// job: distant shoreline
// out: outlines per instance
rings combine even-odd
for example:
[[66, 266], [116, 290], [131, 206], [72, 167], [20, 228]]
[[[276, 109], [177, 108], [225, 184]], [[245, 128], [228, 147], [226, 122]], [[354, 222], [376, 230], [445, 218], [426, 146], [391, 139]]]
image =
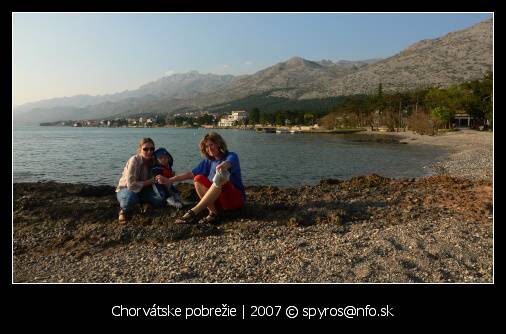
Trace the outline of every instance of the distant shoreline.
[[[453, 176], [485, 180], [492, 180], [493, 176], [493, 133], [487, 131], [465, 130], [447, 132], [443, 134], [432, 136], [424, 135], [420, 135], [412, 131], [400, 132], [385, 132], [381, 134], [396, 138], [402, 143], [432, 145], [442, 148], [447, 151], [447, 155], [443, 161], [437, 162], [431, 166], [436, 169], [439, 173], [446, 173]], [[363, 134], [374, 135], [379, 134], [375, 132], [363, 132]]]
[[209, 129], [226, 130], [242, 130], [259, 131], [259, 129], [268, 129], [273, 131], [271, 132], [294, 133], [317, 133], [342, 134], [364, 132], [367, 130], [363, 128], [337, 129], [330, 130], [322, 128], [309, 126], [276, 126], [272, 125], [260, 126], [228, 126], [224, 127], [208, 125], [198, 126], [176, 126], [172, 125], [156, 126], [115, 126], [93, 125], [83, 125], [75, 126], [71, 125], [53, 124], [54, 123], [62, 123], [60, 122], [53, 122], [49, 123], [40, 123], [39, 126], [53, 126], [58, 127], [81, 128], [170, 128], [193, 129], [204, 129], [211, 130]]

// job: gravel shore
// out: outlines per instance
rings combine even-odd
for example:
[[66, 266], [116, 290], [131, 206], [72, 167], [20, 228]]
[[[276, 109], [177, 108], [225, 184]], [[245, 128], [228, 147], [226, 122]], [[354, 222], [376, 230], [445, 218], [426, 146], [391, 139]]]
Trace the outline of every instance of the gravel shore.
[[[443, 146], [451, 150], [447, 160], [437, 163], [445, 174], [413, 179], [390, 179], [375, 175], [356, 177], [349, 180], [322, 180], [319, 185], [288, 188], [268, 186], [247, 187], [248, 203], [241, 211], [227, 214], [218, 225], [175, 225], [174, 218], [182, 214], [168, 208], [155, 210], [147, 214], [136, 213], [131, 221], [124, 225], [116, 224], [118, 207], [113, 187], [53, 183], [14, 183], [13, 241], [14, 263], [13, 282], [256, 282], [493, 282], [492, 179], [492, 137], [490, 133], [461, 131], [433, 137], [421, 136], [410, 133], [394, 134], [410, 144], [420, 143]], [[186, 200], [196, 200], [196, 195], [189, 184], [179, 184]]]
[[[463, 130], [447, 132], [433, 136], [421, 135], [415, 133], [411, 131], [401, 132], [389, 132], [385, 134], [397, 138], [402, 142], [410, 144], [421, 144], [437, 146], [446, 150], [448, 154], [444, 160], [427, 167], [435, 168], [440, 174], [448, 174], [454, 176], [474, 179], [487, 180], [492, 180], [493, 170], [493, 133], [486, 131], [479, 131], [464, 129]], [[364, 132], [368, 134], [377, 135], [377, 132]]]

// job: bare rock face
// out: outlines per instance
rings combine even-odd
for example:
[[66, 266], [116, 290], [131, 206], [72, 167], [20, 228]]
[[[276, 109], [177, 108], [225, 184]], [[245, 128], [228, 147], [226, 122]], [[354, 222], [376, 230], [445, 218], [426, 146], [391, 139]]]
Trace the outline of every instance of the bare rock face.
[[450, 33], [440, 38], [419, 41], [393, 56], [366, 67], [354, 73], [345, 76], [337, 80], [323, 92], [309, 92], [301, 98], [310, 98], [374, 92], [381, 82], [384, 91], [403, 91], [420, 87], [436, 86], [443, 87], [469, 80], [480, 79], [488, 72], [492, 70], [493, 55], [492, 41], [492, 19], [488, 19], [467, 29]]
[[234, 81], [229, 85], [215, 92], [205, 95], [200, 96], [199, 100], [206, 104], [222, 103], [252, 95], [267, 93], [271, 96], [295, 99], [309, 92], [323, 90], [336, 80], [341, 77], [357, 71], [361, 68], [369, 64], [366, 62], [334, 62], [327, 60], [316, 62], [304, 59], [300, 57], [294, 57], [286, 61], [279, 63], [253, 74]]
[[266, 93], [272, 96], [294, 99], [327, 98], [325, 97], [370, 93], [375, 92], [381, 82], [384, 91], [401, 91], [432, 86], [444, 87], [469, 80], [482, 78], [487, 72], [492, 70], [492, 18], [466, 29], [454, 32], [439, 38], [419, 41], [393, 56], [386, 59], [374, 59], [362, 61], [342, 61], [334, 62], [327, 60], [314, 62], [299, 57], [295, 57], [235, 81], [219, 90], [201, 97], [205, 103], [221, 103], [255, 94]]

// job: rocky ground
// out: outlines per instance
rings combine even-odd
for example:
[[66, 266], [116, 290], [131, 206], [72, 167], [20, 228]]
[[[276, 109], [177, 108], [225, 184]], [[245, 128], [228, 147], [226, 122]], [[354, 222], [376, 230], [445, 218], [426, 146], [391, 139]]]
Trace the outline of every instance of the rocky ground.
[[[490, 181], [463, 179], [442, 175], [418, 179], [391, 180], [374, 175], [344, 181], [326, 180], [315, 186], [285, 189], [268, 186], [247, 188], [249, 204], [239, 212], [227, 215], [219, 225], [195, 225], [185, 226], [173, 224], [175, 216], [181, 214], [167, 209], [155, 210], [148, 214], [137, 214], [125, 225], [117, 225], [117, 205], [112, 187], [48, 183], [14, 184], [14, 282], [492, 282], [492, 185]], [[190, 185], [182, 184], [181, 188], [187, 199], [195, 198]]]

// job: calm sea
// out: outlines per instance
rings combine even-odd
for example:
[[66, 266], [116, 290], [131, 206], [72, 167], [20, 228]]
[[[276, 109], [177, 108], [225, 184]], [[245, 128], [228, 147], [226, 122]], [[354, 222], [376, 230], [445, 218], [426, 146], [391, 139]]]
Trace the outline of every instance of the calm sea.
[[[375, 143], [360, 141], [365, 135], [293, 134], [273, 134], [239, 130], [215, 130], [224, 137], [230, 149], [239, 155], [243, 178], [245, 185], [260, 185], [297, 186], [305, 184], [315, 184], [324, 178], [348, 179], [354, 176], [367, 175], [374, 173], [384, 176], [398, 178], [431, 175], [433, 171], [426, 167], [442, 157], [445, 152], [431, 146]], [[61, 127], [15, 126], [13, 134], [13, 182], [27, 182], [51, 180], [64, 182], [115, 185], [118, 181], [127, 159], [135, 153], [139, 139], [143, 137], [152, 137], [158, 147], [165, 147], [171, 152], [175, 160], [174, 168], [177, 173], [191, 170], [201, 159], [198, 150], [198, 143], [208, 130], [202, 129], [145, 128], [83, 128]]]

